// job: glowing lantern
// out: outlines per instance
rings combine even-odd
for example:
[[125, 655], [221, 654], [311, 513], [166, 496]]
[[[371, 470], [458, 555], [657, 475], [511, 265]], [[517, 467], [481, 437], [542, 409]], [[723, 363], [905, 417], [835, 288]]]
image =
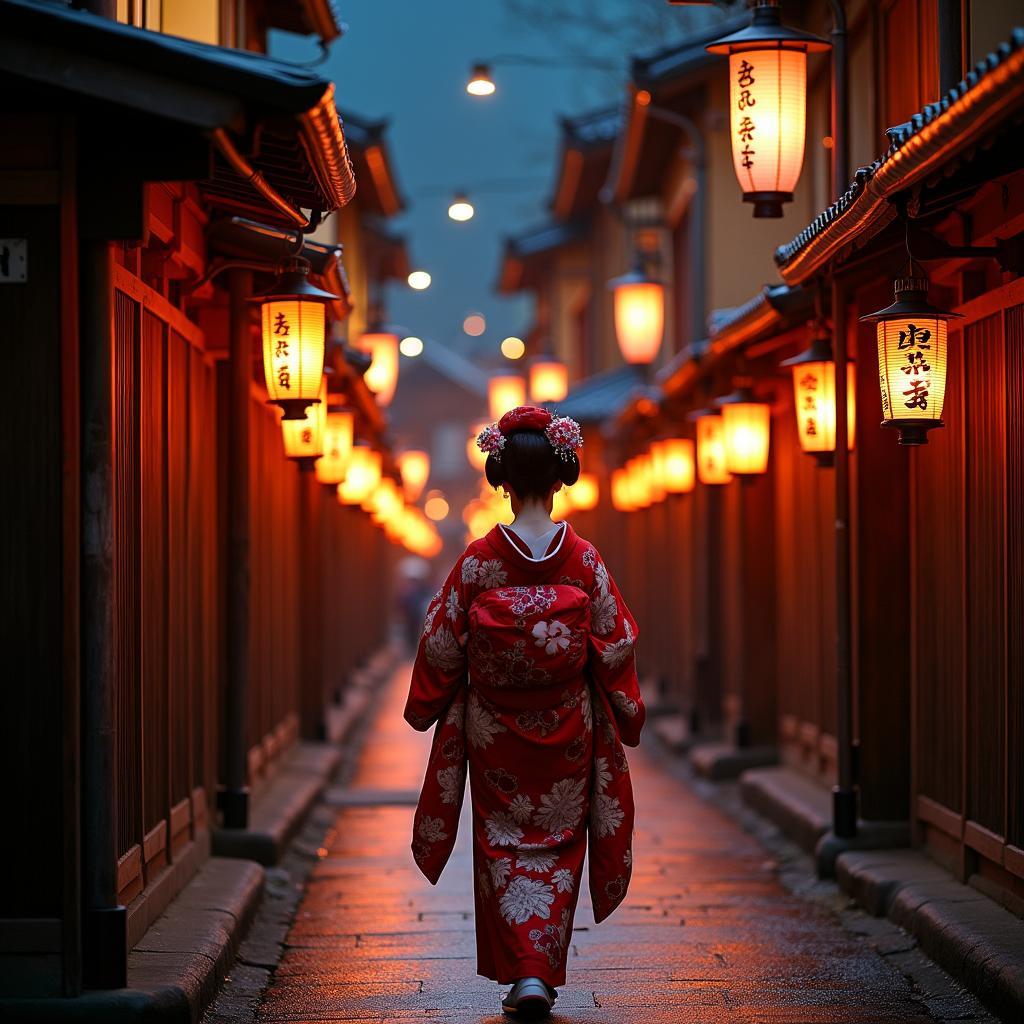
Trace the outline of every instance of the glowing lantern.
[[743, 387], [717, 401], [722, 411], [727, 468], [733, 474], [745, 476], [761, 474], [767, 471], [769, 451], [770, 421], [770, 408], [768, 404], [757, 402], [749, 388]]
[[652, 502], [649, 474], [643, 456], [637, 456], [627, 461], [626, 466], [629, 482], [631, 498], [634, 509], [643, 509], [649, 507]]
[[659, 472], [663, 489], [669, 493], [681, 494], [691, 492], [695, 486], [695, 468], [694, 441], [683, 438], [669, 438], [658, 442], [658, 454]]
[[895, 280], [895, 302], [886, 308], [865, 316], [860, 320], [876, 323], [879, 375], [883, 417], [882, 426], [899, 430], [899, 444], [913, 446], [927, 444], [927, 430], [944, 425], [942, 419], [946, 382], [947, 354], [947, 322], [961, 315], [935, 308], [927, 302], [928, 280], [924, 277], [909, 277]]
[[378, 485], [361, 504], [375, 522], [382, 525], [390, 521], [403, 506], [403, 500], [398, 486], [392, 478], [386, 477], [380, 481]]
[[707, 44], [708, 52], [729, 55], [730, 93], [730, 125], [734, 168], [746, 201], [754, 204], [754, 218], [781, 218], [783, 203], [790, 202], [801, 172], [805, 144], [807, 53], [828, 51], [830, 44], [822, 38], [782, 25], [777, 0], [757, 0], [750, 26]]
[[374, 394], [378, 403], [383, 407], [389, 406], [396, 389], [399, 371], [399, 339], [398, 334], [376, 326], [358, 340], [356, 347], [371, 356], [371, 363], [364, 375], [365, 384]]
[[724, 485], [733, 480], [727, 464], [724, 424], [722, 416], [710, 410], [700, 410], [691, 414], [690, 418], [696, 422], [696, 451], [698, 480], [704, 485]]
[[617, 511], [626, 512], [634, 511], [635, 507], [632, 498], [632, 491], [628, 468], [619, 468], [613, 471], [611, 480], [612, 504]]
[[282, 407], [285, 420], [302, 420], [308, 407], [318, 402], [323, 372], [325, 341], [326, 304], [339, 297], [315, 287], [308, 280], [310, 265], [303, 257], [293, 257], [283, 263], [278, 278], [268, 291], [255, 297], [261, 304], [261, 325], [265, 382], [270, 402]]
[[614, 295], [614, 321], [617, 340], [624, 359], [630, 364], [649, 364], [655, 359], [662, 343], [664, 328], [664, 285], [646, 275], [639, 267], [632, 271], [609, 282]]
[[382, 471], [382, 459], [380, 453], [366, 446], [356, 446], [352, 448], [344, 481], [338, 485], [337, 493], [339, 502], [348, 505], [360, 505], [367, 500], [381, 481]]
[[316, 478], [320, 483], [328, 485], [337, 485], [344, 479], [353, 443], [354, 429], [354, 415], [350, 410], [332, 409], [326, 411], [323, 436], [323, 455], [315, 463]]
[[318, 404], [308, 408], [301, 420], [282, 419], [282, 431], [285, 454], [287, 458], [298, 460], [307, 470], [323, 453], [324, 430], [327, 412], [326, 403], [327, 398], [326, 378], [322, 378]]
[[597, 505], [599, 500], [599, 485], [597, 475], [592, 473], [581, 472], [575, 484], [569, 489], [569, 496], [575, 509], [587, 511], [594, 509]]
[[397, 460], [398, 467], [401, 477], [406, 500], [414, 502], [418, 499], [429, 477], [430, 465], [430, 457], [427, 452], [419, 450], [407, 450], [398, 455]]
[[663, 501], [666, 495], [661, 473], [660, 450], [653, 444], [647, 452], [638, 457], [641, 472], [643, 476], [644, 485], [651, 504]]
[[[833, 463], [836, 440], [836, 414], [835, 369], [831, 346], [827, 337], [819, 336], [814, 338], [808, 350], [780, 364], [792, 368], [795, 410], [800, 444], [803, 451], [814, 455], [821, 466], [827, 466]], [[847, 405], [848, 449], [854, 448], [855, 418], [855, 365], [851, 360], [847, 365]]]
[[562, 401], [568, 393], [568, 367], [554, 355], [542, 355], [532, 362], [529, 369], [529, 386], [530, 400], [537, 404]]
[[489, 409], [492, 420], [497, 421], [508, 411], [526, 403], [526, 383], [523, 377], [516, 374], [499, 373], [490, 378], [488, 386], [488, 395]]
[[466, 92], [474, 96], [481, 97], [493, 95], [496, 90], [496, 85], [492, 77], [489, 65], [483, 63], [474, 65], [470, 78], [466, 85]]
[[486, 423], [479, 423], [472, 427], [466, 448], [467, 458], [471, 466], [478, 471], [483, 471], [486, 462], [487, 453], [480, 450], [476, 442], [477, 437], [482, 430], [489, 424]]
[[554, 493], [553, 500], [551, 518], [555, 521], [561, 521], [568, 518], [574, 508], [574, 504], [570, 495], [567, 490], [564, 488]]

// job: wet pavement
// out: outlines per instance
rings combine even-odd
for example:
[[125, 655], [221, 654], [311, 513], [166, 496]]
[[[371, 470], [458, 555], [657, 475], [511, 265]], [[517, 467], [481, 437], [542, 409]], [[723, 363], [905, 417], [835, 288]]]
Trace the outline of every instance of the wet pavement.
[[[609, 920], [596, 927], [583, 895], [569, 954], [567, 986], [559, 993], [554, 1022], [748, 1024], [893, 1024], [934, 1020], [905, 978], [863, 939], [844, 929], [834, 914], [784, 888], [773, 853], [667, 770], [658, 752], [641, 749], [630, 756], [637, 802], [634, 879], [626, 902]], [[258, 1012], [258, 1021], [489, 1022], [508, 1020], [498, 1011], [499, 985], [476, 976], [468, 826], [464, 820], [456, 852], [436, 888], [417, 872], [408, 849], [413, 805], [427, 755], [430, 736], [414, 733], [401, 718], [408, 670], [398, 672], [386, 691], [348, 788], [327, 793], [337, 810], [288, 937], [284, 954]]]

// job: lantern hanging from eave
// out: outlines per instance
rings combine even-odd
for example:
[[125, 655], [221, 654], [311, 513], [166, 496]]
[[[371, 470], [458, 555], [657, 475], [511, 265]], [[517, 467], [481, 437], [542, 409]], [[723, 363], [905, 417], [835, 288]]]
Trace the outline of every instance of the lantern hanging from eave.
[[378, 325], [373, 327], [360, 337], [356, 343], [356, 347], [371, 357], [371, 362], [363, 376], [364, 381], [381, 407], [386, 407], [390, 404], [396, 389], [399, 374], [399, 334], [382, 326]]
[[298, 461], [301, 467], [308, 470], [323, 454], [324, 430], [327, 412], [326, 376], [321, 381], [318, 403], [306, 409], [304, 416], [301, 420], [283, 419], [281, 423], [285, 457]]
[[770, 442], [770, 405], [756, 400], [750, 388], [744, 386], [716, 401], [722, 411], [723, 427], [727, 468], [731, 474], [747, 477], [762, 474], [767, 471]]
[[[791, 369], [794, 389], [794, 406], [801, 449], [815, 457], [821, 466], [833, 465], [836, 444], [836, 407], [835, 366], [830, 340], [822, 334], [814, 337], [809, 348], [793, 358], [784, 361], [780, 364]], [[851, 451], [854, 446], [855, 424], [855, 363], [849, 360], [847, 367], [847, 447]]]
[[608, 282], [608, 286], [613, 292], [614, 321], [616, 336], [621, 353], [627, 363], [645, 365], [653, 362], [658, 354], [663, 340], [665, 312], [665, 289], [662, 283], [648, 276], [639, 266], [627, 273]]
[[600, 490], [597, 476], [593, 473], [581, 472], [575, 484], [573, 484], [569, 491], [574, 508], [584, 512], [594, 509], [599, 502]]
[[529, 387], [530, 401], [536, 404], [553, 403], [563, 401], [568, 393], [568, 367], [554, 355], [544, 354], [536, 358], [529, 367]]
[[753, 203], [755, 218], [781, 218], [783, 204], [791, 201], [802, 169], [806, 127], [807, 53], [828, 51], [830, 45], [825, 39], [783, 25], [777, 0], [756, 0], [750, 26], [707, 44], [707, 52], [728, 55], [730, 82], [730, 129], [734, 168], [746, 202]]
[[339, 297], [311, 284], [308, 278], [310, 264], [305, 258], [295, 255], [282, 263], [278, 277], [269, 290], [254, 297], [261, 305], [261, 328], [265, 382], [270, 402], [282, 407], [284, 420], [303, 420], [307, 408], [318, 401], [324, 364], [326, 305]]
[[710, 409], [702, 409], [691, 413], [689, 418], [696, 423], [696, 451], [697, 475], [700, 482], [705, 485], [727, 485], [732, 479], [732, 475], [728, 470], [725, 444], [724, 421], [720, 414]]
[[614, 510], [622, 512], [632, 512], [634, 508], [628, 470], [627, 468], [623, 467], [613, 470], [611, 480], [612, 503]]
[[361, 505], [372, 493], [380, 482], [382, 474], [382, 458], [379, 452], [364, 445], [352, 447], [344, 480], [338, 485], [337, 494], [339, 502], [346, 505]]
[[883, 417], [882, 426], [899, 430], [899, 444], [913, 446], [927, 444], [927, 430], [943, 426], [942, 417], [946, 384], [948, 321], [961, 315], [934, 307], [927, 301], [928, 281], [925, 276], [909, 276], [895, 281], [895, 302], [888, 307], [859, 319], [876, 324], [879, 376]]
[[322, 484], [336, 486], [344, 479], [353, 444], [354, 428], [354, 415], [351, 410], [336, 408], [326, 410], [323, 437], [323, 454], [315, 463], [316, 479]]
[[411, 449], [400, 452], [396, 459], [406, 500], [410, 502], [417, 501], [424, 488], [429, 477], [430, 467], [430, 456], [426, 451]]
[[492, 376], [488, 383], [488, 400], [491, 419], [495, 421], [499, 420], [505, 413], [526, 403], [526, 383], [523, 377], [517, 374], [498, 373]]
[[662, 486], [666, 492], [674, 494], [684, 494], [693, 491], [695, 484], [695, 466], [694, 441], [684, 438], [666, 438], [658, 442], [659, 463]]

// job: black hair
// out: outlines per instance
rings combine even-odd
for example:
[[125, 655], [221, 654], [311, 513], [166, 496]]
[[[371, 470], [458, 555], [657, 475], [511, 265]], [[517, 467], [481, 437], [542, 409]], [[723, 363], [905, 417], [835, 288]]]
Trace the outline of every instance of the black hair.
[[575, 453], [564, 460], [556, 453], [543, 431], [531, 428], [511, 431], [497, 460], [493, 454], [488, 455], [485, 465], [486, 478], [493, 487], [508, 486], [522, 500], [533, 498], [544, 499], [557, 482], [570, 486], [576, 482], [580, 473], [580, 464]]

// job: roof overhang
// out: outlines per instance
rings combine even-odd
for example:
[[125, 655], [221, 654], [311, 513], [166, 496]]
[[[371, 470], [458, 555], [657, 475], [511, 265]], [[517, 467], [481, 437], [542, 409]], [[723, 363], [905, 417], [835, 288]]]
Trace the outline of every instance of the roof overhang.
[[357, 177], [361, 185], [360, 198], [360, 207], [383, 218], [391, 217], [402, 211], [405, 205], [397, 184], [386, 138], [388, 120], [368, 121], [346, 112], [344, 116], [346, 128], [346, 137]]
[[776, 250], [775, 259], [784, 280], [792, 285], [806, 281], [834, 260], [842, 259], [854, 248], [864, 245], [897, 216], [895, 201], [909, 190], [923, 185], [957, 161], [967, 157], [996, 133], [1015, 124], [1024, 111], [1024, 30], [1015, 29], [1011, 39], [981, 63], [937, 103], [931, 104], [905, 124], [889, 129], [890, 146], [886, 153], [870, 165], [859, 169], [849, 190], [788, 243]]
[[502, 294], [511, 294], [534, 286], [545, 269], [551, 256], [560, 249], [578, 242], [585, 238], [587, 233], [587, 222], [578, 220], [564, 223], [553, 223], [506, 239], [499, 274], [497, 290]]
[[350, 201], [355, 190], [355, 179], [342, 127], [334, 103], [333, 83], [308, 70], [260, 54], [215, 47], [128, 26], [48, 0], [0, 0], [0, 76], [13, 83], [22, 82], [34, 101], [100, 119], [118, 111], [130, 112], [131, 123], [114, 125], [124, 137], [121, 150], [150, 151], [145, 172], [148, 180], [161, 180], [160, 164], [151, 155], [161, 150], [160, 135], [168, 125], [190, 132], [215, 152], [207, 161], [212, 168], [202, 187], [213, 205], [292, 227], [309, 222], [302, 210], [332, 211]]
[[565, 221], [588, 214], [598, 205], [610, 165], [622, 119], [619, 108], [603, 109], [561, 120], [562, 133], [561, 148], [555, 183], [550, 206], [556, 220]]

